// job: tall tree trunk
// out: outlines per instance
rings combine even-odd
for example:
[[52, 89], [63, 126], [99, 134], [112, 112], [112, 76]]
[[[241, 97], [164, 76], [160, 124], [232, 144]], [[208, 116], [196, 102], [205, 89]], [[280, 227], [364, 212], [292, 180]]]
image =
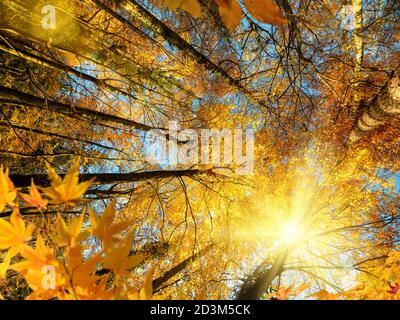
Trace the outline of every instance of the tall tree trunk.
[[169, 280], [182, 271], [193, 261], [198, 259], [203, 256], [208, 252], [210, 251], [214, 244], [210, 244], [198, 252], [189, 257], [166, 272], [160, 277], [156, 279], [153, 280], [153, 291], [155, 292], [159, 291], [162, 286]]
[[[80, 179], [84, 181], [95, 178], [95, 184], [118, 184], [142, 181], [144, 180], [169, 178], [178, 177], [187, 177], [203, 175], [209, 175], [214, 176], [217, 174], [210, 170], [191, 169], [187, 170], [165, 170], [141, 172], [119, 173], [109, 173], [87, 174], [80, 174]], [[11, 175], [9, 176], [11, 180], [17, 188], [24, 187], [30, 187], [32, 178], [36, 185], [44, 187], [49, 185], [50, 183], [46, 174], [34, 174], [32, 175]], [[65, 175], [59, 175], [62, 177]]]
[[39, 108], [47, 108], [54, 112], [60, 113], [73, 118], [82, 117], [88, 120], [124, 125], [138, 130], [147, 131], [155, 129], [163, 129], [161, 128], [156, 128], [121, 117], [82, 107], [80, 107], [47, 99], [42, 98], [26, 93], [13, 89], [2, 86], [0, 86], [0, 102], [10, 104]]
[[122, 150], [93, 141], [85, 139], [82, 139], [78, 137], [74, 137], [58, 133], [41, 130], [13, 124], [12, 123], [0, 122], [0, 127], [10, 127], [10, 128], [19, 130], [31, 133], [35, 133], [41, 135], [45, 135], [50, 137], [54, 137], [62, 139], [66, 139], [66, 140], [79, 142], [101, 148], [107, 150], [112, 150], [120, 152], [124, 152]]
[[356, 58], [355, 62], [353, 82], [352, 84], [354, 92], [353, 103], [353, 114], [357, 111], [360, 105], [362, 97], [360, 91], [360, 83], [362, 75], [362, 70], [364, 55], [364, 40], [362, 32], [363, 30], [363, 0], [352, 0], [354, 13], [354, 31], [353, 42], [354, 42]]
[[380, 91], [367, 106], [355, 123], [349, 137], [349, 142], [353, 144], [372, 131], [387, 123], [391, 119], [400, 115], [400, 65], [393, 73], [389, 80]]
[[[11, 54], [42, 66], [44, 66], [67, 73], [80, 78], [94, 83], [97, 87], [110, 90], [110, 91], [115, 92], [136, 100], [137, 99], [134, 95], [130, 94], [119, 88], [113, 86], [102, 80], [85, 73], [77, 70], [65, 64], [51, 60], [46, 57], [36, 55], [21, 48], [15, 48], [17, 47], [10, 48], [7, 44], [0, 40], [0, 50]], [[26, 49], [31, 50], [29, 47]]]
[[284, 269], [284, 265], [287, 258], [288, 253], [288, 249], [285, 249], [277, 256], [272, 266], [268, 269], [264, 270], [264, 264], [260, 265], [248, 278], [242, 286], [240, 291], [237, 297], [237, 300], [257, 300], [261, 298], [262, 294], [264, 294], [271, 285], [273, 280], [282, 273]]
[[[134, 10], [135, 12], [134, 16], [158, 33], [168, 42], [187, 54], [190, 58], [198, 64], [204, 67], [210, 71], [217, 74], [229, 84], [243, 92], [248, 93], [248, 90], [241, 85], [239, 81], [230, 76], [224, 69], [217, 65], [187, 42], [168, 26], [134, 0], [128, 0], [125, 6], [128, 9]], [[97, 0], [92, 0], [96, 3], [100, 2]]]

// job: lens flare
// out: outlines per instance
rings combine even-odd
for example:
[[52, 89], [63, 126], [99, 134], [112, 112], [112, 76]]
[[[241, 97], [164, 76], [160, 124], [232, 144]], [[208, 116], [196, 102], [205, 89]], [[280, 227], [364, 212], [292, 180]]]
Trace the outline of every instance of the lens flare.
[[305, 237], [305, 233], [304, 229], [299, 221], [295, 220], [292, 220], [282, 225], [281, 236], [280, 242], [287, 244], [294, 244], [297, 242], [301, 241]]

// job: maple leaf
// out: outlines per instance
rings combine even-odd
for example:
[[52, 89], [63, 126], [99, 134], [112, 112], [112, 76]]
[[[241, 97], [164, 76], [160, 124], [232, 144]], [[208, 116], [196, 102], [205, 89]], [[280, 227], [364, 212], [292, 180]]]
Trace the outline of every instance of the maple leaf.
[[14, 270], [22, 274], [27, 281], [31, 288], [36, 291], [42, 289], [43, 273], [43, 267], [51, 266], [55, 268], [55, 274], [57, 278], [56, 282], [57, 286], [65, 285], [65, 279], [63, 271], [61, 267], [54, 254], [53, 249], [45, 245], [43, 238], [38, 234], [35, 249], [27, 246], [21, 254], [26, 260], [17, 263], [9, 266]]
[[181, 9], [186, 11], [195, 17], [200, 17], [201, 15], [201, 7], [198, 1], [196, 0], [165, 0], [167, 7], [172, 10]]
[[222, 20], [227, 28], [231, 31], [232, 31], [241, 23], [242, 15], [242, 10], [237, 0], [216, 0], [217, 5], [218, 3], [219, 8], [219, 12]]
[[97, 216], [95, 212], [91, 209], [89, 209], [89, 214], [90, 218], [91, 226], [89, 230], [92, 235], [99, 238], [103, 241], [105, 248], [113, 246], [115, 242], [115, 235], [126, 229], [128, 226], [128, 222], [115, 222], [115, 204], [113, 201], [105, 210], [102, 216]]
[[32, 233], [34, 226], [29, 224], [26, 228], [24, 221], [20, 215], [18, 209], [14, 209], [14, 210], [10, 218], [10, 222], [5, 221], [4, 219], [0, 219], [0, 249], [9, 249], [8, 254], [10, 258], [21, 252], [27, 247], [25, 243], [31, 239]]
[[244, 0], [244, 4], [248, 12], [257, 20], [261, 22], [276, 25], [282, 25], [287, 24], [287, 20], [284, 18], [278, 5], [271, 0]]
[[294, 283], [288, 287], [280, 286], [277, 291], [276, 293], [269, 294], [268, 297], [271, 298], [275, 298], [279, 300], [286, 300], [291, 296], [297, 296], [302, 292], [310, 287], [310, 285], [306, 283], [303, 284], [296, 288]]
[[54, 169], [47, 164], [48, 169], [49, 173], [49, 178], [51, 182], [51, 187], [42, 189], [45, 194], [49, 196], [52, 200], [51, 202], [54, 204], [63, 204], [68, 206], [72, 206], [75, 202], [79, 201], [81, 197], [86, 191], [90, 186], [93, 183], [94, 179], [80, 183], [79, 182], [79, 159], [77, 159], [73, 166], [63, 179], [56, 173]]
[[42, 209], [46, 207], [48, 203], [48, 201], [44, 199], [43, 199], [36, 186], [34, 183], [34, 181], [32, 180], [30, 189], [29, 194], [30, 195], [25, 194], [21, 194], [21, 195], [26, 202], [34, 206], [39, 209]]
[[318, 300], [336, 300], [337, 298], [338, 297], [334, 294], [330, 293], [325, 290], [321, 290], [321, 291], [315, 293], [308, 296], [306, 297], [312, 297], [317, 299]]
[[71, 248], [75, 247], [80, 242], [86, 239], [89, 235], [88, 231], [82, 231], [83, 224], [85, 213], [82, 213], [80, 216], [72, 221], [68, 227], [63, 217], [62, 219], [61, 214], [57, 218], [57, 233], [56, 240], [58, 245], [62, 247], [67, 246]]
[[127, 275], [129, 270], [137, 266], [144, 261], [145, 257], [146, 256], [140, 255], [129, 256], [132, 246], [134, 234], [132, 232], [122, 243], [107, 250], [106, 255], [104, 259], [104, 267], [113, 271], [117, 275]]
[[5, 172], [2, 165], [0, 168], [0, 212], [2, 212], [7, 205], [11, 206], [15, 206], [14, 201], [16, 197], [17, 193], [16, 189], [11, 181], [8, 176], [8, 168]]
[[110, 300], [115, 299], [115, 290], [110, 289], [109, 282], [109, 278], [104, 278], [100, 279], [96, 278], [94, 279], [96, 280], [85, 286], [82, 286], [82, 283], [80, 283], [75, 286], [75, 290], [80, 300]]
[[101, 254], [95, 254], [85, 259], [83, 255], [82, 246], [78, 246], [71, 248], [68, 252], [68, 262], [67, 267], [71, 276], [72, 283], [76, 293], [79, 294], [80, 298], [85, 297], [87, 298], [92, 295], [89, 291], [93, 291], [97, 285], [97, 281], [100, 279], [96, 275], [96, 265], [100, 262], [101, 258]]

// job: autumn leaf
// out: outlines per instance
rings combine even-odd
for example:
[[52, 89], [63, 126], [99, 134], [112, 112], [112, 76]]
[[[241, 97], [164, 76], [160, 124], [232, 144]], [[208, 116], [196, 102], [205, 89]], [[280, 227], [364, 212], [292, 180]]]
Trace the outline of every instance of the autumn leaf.
[[96, 265], [100, 262], [101, 258], [101, 253], [95, 254], [87, 258], [84, 258], [83, 251], [81, 246], [77, 246], [72, 248], [68, 252], [68, 262], [67, 267], [70, 273], [72, 282], [75, 289], [79, 293], [84, 296], [90, 296], [91, 294], [89, 291], [95, 287], [96, 283], [99, 279], [96, 275]]
[[115, 235], [116, 235], [127, 228], [129, 224], [126, 222], [116, 222], [115, 213], [115, 204], [113, 201], [105, 210], [102, 216], [97, 216], [95, 212], [91, 209], [89, 209], [89, 213], [91, 226], [89, 230], [92, 235], [101, 239], [103, 243], [106, 248], [114, 245], [115, 241]]
[[297, 296], [302, 292], [310, 287], [310, 285], [306, 283], [303, 284], [296, 288], [294, 283], [288, 287], [280, 286], [277, 291], [276, 293], [272, 293], [267, 296], [269, 298], [275, 298], [279, 300], [286, 300], [291, 296]]
[[132, 246], [134, 234], [132, 232], [123, 242], [109, 249], [106, 253], [106, 255], [103, 261], [104, 263], [104, 267], [113, 271], [117, 275], [127, 275], [129, 270], [139, 265], [146, 258], [142, 255], [130, 255], [130, 253]]
[[53, 168], [47, 165], [49, 173], [49, 178], [51, 182], [51, 187], [47, 188], [43, 188], [43, 192], [51, 198], [53, 204], [63, 204], [68, 206], [72, 206], [75, 202], [79, 201], [82, 195], [83, 195], [93, 182], [93, 179], [85, 182], [79, 183], [79, 158], [70, 170], [63, 179], [57, 174]]
[[8, 222], [4, 219], [0, 219], [0, 249], [9, 249], [9, 253], [10, 257], [12, 257], [21, 252], [22, 252], [25, 247], [25, 243], [31, 239], [32, 233], [34, 226], [30, 224], [26, 227], [24, 221], [20, 215], [18, 209], [14, 209], [14, 210], [10, 218], [10, 222]]
[[7, 205], [11, 206], [15, 206], [14, 201], [16, 197], [17, 193], [16, 189], [11, 181], [8, 176], [8, 168], [5, 172], [2, 165], [0, 168], [0, 212], [2, 212]]
[[278, 5], [271, 0], [244, 0], [244, 4], [248, 12], [257, 20], [261, 22], [276, 25], [282, 25], [287, 24], [287, 20], [284, 18]]
[[315, 293], [308, 296], [307, 297], [317, 298], [315, 299], [319, 300], [336, 300], [337, 298], [337, 296], [326, 291], [326, 290], [322, 290], [320, 291]]
[[232, 31], [241, 23], [242, 15], [242, 10], [237, 0], [216, 0], [217, 5], [218, 3], [219, 8], [219, 12], [222, 20], [227, 28], [231, 31]]
[[29, 194], [30, 195], [25, 194], [21, 194], [21, 195], [26, 202], [34, 206], [39, 209], [42, 209], [46, 207], [48, 203], [48, 201], [44, 199], [43, 199], [36, 186], [34, 183], [34, 181], [32, 180], [30, 189]]
[[55, 257], [53, 249], [45, 245], [43, 238], [38, 234], [36, 244], [36, 248], [28, 247], [22, 252], [22, 256], [26, 259], [25, 260], [12, 265], [11, 266], [12, 269], [22, 274], [29, 284], [33, 290], [37, 290], [42, 289], [43, 273], [43, 268], [50, 266], [54, 267], [56, 272], [55, 273], [58, 278], [57, 285], [62, 285], [64, 282], [63, 277], [63, 273], [59, 263]]
[[186, 11], [195, 17], [200, 17], [201, 15], [201, 7], [198, 1], [196, 0], [165, 0], [167, 7], [172, 10], [181, 9]]
[[198, 300], [199, 301], [203, 300], [207, 300], [206, 290], [204, 285], [202, 285], [201, 289], [197, 292], [195, 298], [194, 296], [194, 300]]
[[65, 246], [72, 248], [78, 245], [78, 244], [89, 236], [89, 231], [82, 231], [84, 217], [86, 213], [82, 213], [79, 217], [73, 220], [68, 227], [63, 218], [59, 215], [57, 219], [57, 233], [56, 240], [58, 245], [62, 247]]

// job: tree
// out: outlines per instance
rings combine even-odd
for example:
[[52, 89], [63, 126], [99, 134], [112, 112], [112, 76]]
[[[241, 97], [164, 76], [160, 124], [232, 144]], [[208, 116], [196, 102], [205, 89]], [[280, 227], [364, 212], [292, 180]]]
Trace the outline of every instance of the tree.
[[[0, 3], [0, 220], [0, 293], [6, 299], [153, 299], [282, 299], [299, 298], [322, 299], [398, 299], [400, 282], [398, 278], [399, 224], [399, 84], [399, 4], [395, 1], [358, 1], [218, 0], [162, 0], [4, 1]], [[243, 176], [238, 171], [253, 159], [242, 154], [252, 147], [251, 139], [244, 143], [244, 129], [254, 132], [254, 169]], [[152, 156], [159, 151], [155, 141], [166, 141], [167, 158], [161, 160]], [[242, 132], [239, 148], [232, 147], [238, 131]]]

